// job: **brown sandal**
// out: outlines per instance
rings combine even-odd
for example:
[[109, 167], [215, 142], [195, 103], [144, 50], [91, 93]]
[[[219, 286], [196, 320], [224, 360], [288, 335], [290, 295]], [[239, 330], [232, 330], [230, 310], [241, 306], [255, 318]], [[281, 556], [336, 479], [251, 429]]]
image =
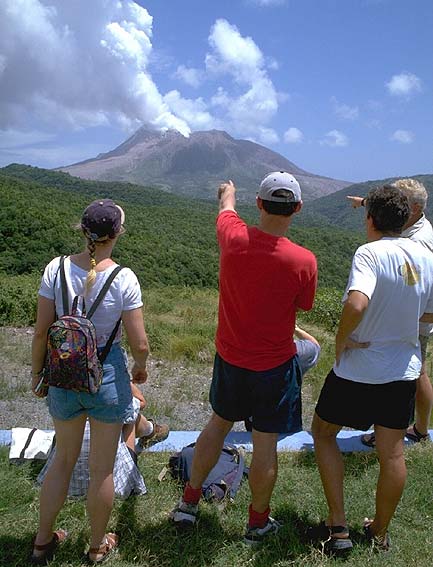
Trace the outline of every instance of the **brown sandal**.
[[31, 563], [35, 565], [46, 565], [53, 556], [56, 549], [58, 545], [66, 540], [69, 534], [64, 530], [60, 529], [54, 532], [51, 541], [47, 543], [42, 545], [34, 543], [33, 547], [33, 551], [40, 551], [44, 553], [37, 555], [32, 554], [30, 558]]
[[[92, 564], [98, 564], [106, 561], [112, 554], [116, 549], [118, 545], [118, 536], [113, 533], [106, 533], [104, 539], [105, 541], [98, 547], [91, 547], [86, 555], [87, 560]], [[101, 555], [100, 559], [92, 559], [89, 555]]]

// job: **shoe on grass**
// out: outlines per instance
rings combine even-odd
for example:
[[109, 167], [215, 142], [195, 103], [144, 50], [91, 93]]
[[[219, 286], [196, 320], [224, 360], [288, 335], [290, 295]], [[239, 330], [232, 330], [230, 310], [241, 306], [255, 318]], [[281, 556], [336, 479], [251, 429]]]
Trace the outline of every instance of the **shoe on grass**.
[[310, 527], [307, 531], [307, 537], [312, 542], [320, 543], [322, 545], [325, 552], [331, 554], [342, 554], [351, 551], [353, 547], [353, 543], [350, 538], [349, 529], [345, 526], [327, 526], [323, 520], [318, 526]]
[[150, 447], [164, 440], [168, 437], [169, 433], [169, 427], [164, 424], [159, 424], [155, 422], [151, 419], [147, 419], [153, 424], [153, 430], [151, 434], [140, 437], [137, 442], [138, 446], [141, 451]]
[[390, 551], [391, 540], [389, 535], [387, 531], [384, 536], [374, 535], [371, 530], [371, 525], [374, 521], [365, 517], [363, 528], [365, 536], [367, 540], [376, 551], [382, 551], [386, 552]]
[[428, 432], [425, 434], [420, 433], [415, 424], [410, 428], [408, 429], [406, 433], [406, 437], [410, 440], [415, 443], [421, 443], [419, 442], [425, 443], [431, 441], [430, 436]]
[[264, 527], [260, 528], [256, 527], [251, 527], [247, 525], [245, 534], [244, 535], [244, 542], [249, 545], [256, 545], [261, 543], [268, 537], [276, 534], [283, 525], [271, 517], [269, 517], [267, 522]]
[[176, 525], [180, 527], [190, 527], [194, 526], [197, 520], [198, 510], [198, 504], [191, 504], [187, 503], [181, 498], [176, 507], [169, 513], [169, 517], [172, 522]]
[[375, 433], [373, 432], [371, 433], [367, 433], [362, 435], [361, 438], [361, 443], [366, 446], [371, 448], [375, 448], [376, 446], [376, 440]]

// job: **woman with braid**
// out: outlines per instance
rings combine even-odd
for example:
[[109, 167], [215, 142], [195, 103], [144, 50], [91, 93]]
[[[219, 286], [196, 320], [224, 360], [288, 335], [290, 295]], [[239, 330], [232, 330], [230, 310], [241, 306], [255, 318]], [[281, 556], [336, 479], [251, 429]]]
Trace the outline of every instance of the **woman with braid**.
[[[33, 563], [44, 564], [50, 559], [56, 546], [68, 536], [61, 528], [54, 531], [55, 521], [65, 501], [72, 471], [80, 452], [86, 420], [90, 421], [90, 481], [87, 499], [87, 509], [91, 531], [91, 538], [88, 559], [95, 563], [103, 562], [118, 543], [117, 535], [106, 531], [113, 503], [113, 466], [122, 426], [133, 410], [130, 382], [124, 351], [120, 348], [121, 325], [104, 362], [102, 383], [97, 393], [85, 393], [49, 386], [47, 402], [56, 432], [56, 455], [42, 485], [40, 499], [39, 527], [35, 540], [31, 559]], [[39, 398], [45, 395], [37, 389], [46, 354], [48, 329], [56, 318], [64, 314], [62, 288], [66, 284], [69, 307], [75, 296], [83, 296], [89, 309], [117, 265], [110, 257], [119, 235], [123, 233], [124, 211], [108, 198], [91, 203], [84, 212], [80, 225], [87, 243], [84, 250], [63, 260], [56, 258], [49, 263], [45, 269], [39, 291], [37, 318], [32, 345], [32, 389]], [[129, 268], [123, 268], [115, 277], [92, 317], [96, 331], [98, 352], [107, 342], [121, 318], [135, 363], [132, 369], [132, 382], [143, 383], [147, 380], [146, 361], [148, 354], [148, 344], [143, 321], [141, 292], [137, 277]], [[64, 279], [60, 265], [62, 261], [64, 268]]]

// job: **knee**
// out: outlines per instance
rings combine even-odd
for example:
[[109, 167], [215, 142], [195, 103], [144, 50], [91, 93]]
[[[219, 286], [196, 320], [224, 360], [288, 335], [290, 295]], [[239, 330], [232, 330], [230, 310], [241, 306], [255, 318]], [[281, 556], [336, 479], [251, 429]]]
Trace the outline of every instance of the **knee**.
[[336, 438], [338, 432], [334, 425], [328, 423], [323, 420], [316, 414], [314, 414], [311, 431], [311, 433], [315, 442], [328, 440]]

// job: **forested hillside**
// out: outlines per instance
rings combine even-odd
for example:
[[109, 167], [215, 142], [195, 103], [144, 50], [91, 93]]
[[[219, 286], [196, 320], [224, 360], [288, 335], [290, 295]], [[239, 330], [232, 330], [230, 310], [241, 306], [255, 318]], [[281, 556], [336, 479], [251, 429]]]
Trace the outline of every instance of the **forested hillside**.
[[[353, 209], [346, 195], [360, 196], [365, 197], [370, 189], [386, 183], [389, 183], [399, 178], [390, 178], [388, 179], [368, 181], [363, 183], [354, 184], [342, 190], [308, 203], [303, 215], [298, 218], [299, 225], [318, 226], [330, 225], [357, 231], [364, 229], [364, 209]], [[427, 217], [433, 219], [433, 175], [429, 174], [427, 175], [417, 175], [413, 177], [424, 184], [429, 195], [426, 212]]]
[[[79, 250], [83, 244], [80, 231], [75, 228], [86, 205], [96, 197], [112, 197], [124, 207], [126, 215], [126, 234], [120, 239], [115, 251], [115, 259], [133, 269], [137, 274], [144, 289], [169, 286], [192, 286], [217, 289], [218, 253], [214, 227], [217, 205], [171, 195], [155, 189], [128, 184], [83, 181], [62, 173], [23, 166], [10, 166], [0, 170], [0, 279], [2, 300], [0, 300], [1, 324], [11, 324], [17, 318], [12, 312], [27, 310], [27, 294], [36, 292], [37, 283], [44, 265], [57, 255], [66, 254]], [[318, 258], [320, 274], [319, 281], [321, 287], [342, 290], [345, 284], [354, 250], [363, 240], [362, 234], [327, 228], [295, 227], [290, 230], [290, 239], [314, 251]], [[240, 211], [247, 221], [254, 222], [257, 218], [255, 208], [249, 207]], [[17, 305], [9, 300], [11, 295], [16, 296]]]

